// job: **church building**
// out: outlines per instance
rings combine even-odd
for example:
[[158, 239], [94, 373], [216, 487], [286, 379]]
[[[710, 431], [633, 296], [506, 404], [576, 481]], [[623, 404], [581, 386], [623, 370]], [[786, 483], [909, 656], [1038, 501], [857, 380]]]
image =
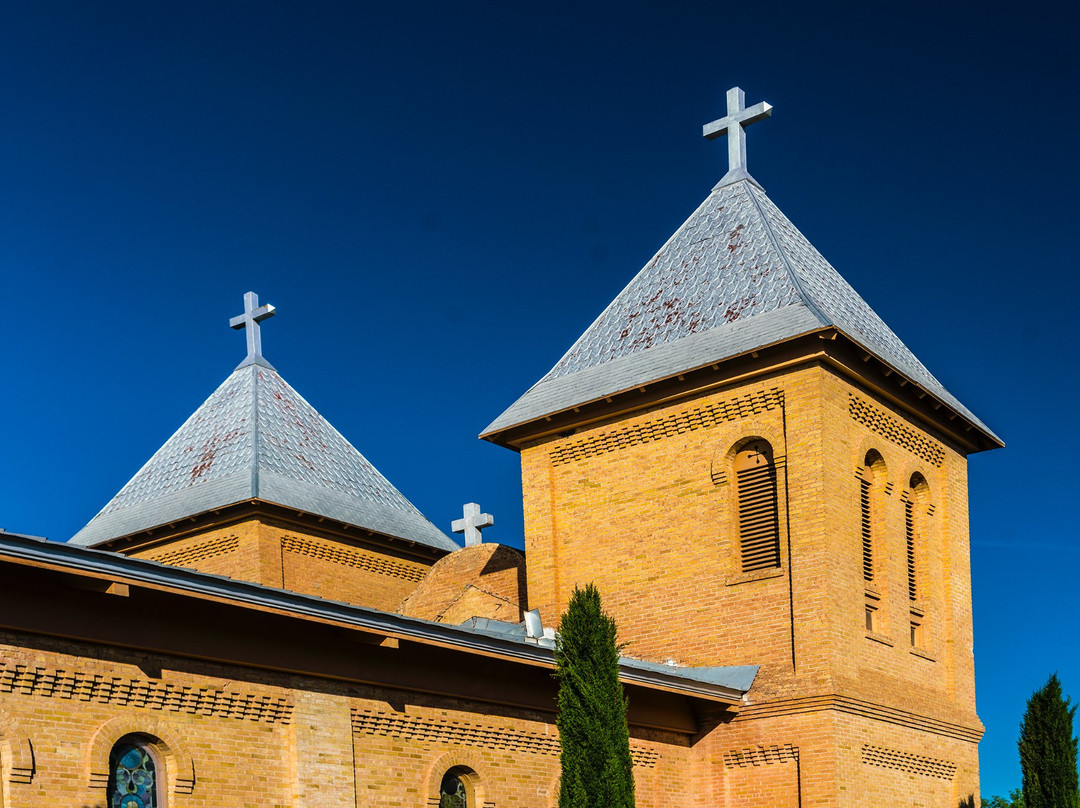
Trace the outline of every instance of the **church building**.
[[549, 371], [479, 436], [521, 455], [526, 552], [481, 540], [491, 518], [472, 503], [452, 526], [463, 546], [426, 517], [296, 391], [262, 353], [260, 324], [276, 312], [250, 292], [232, 326], [246, 331], [247, 357], [85, 527], [66, 543], [0, 532], [0, 808], [59, 805], [92, 808], [337, 808], [382, 807], [553, 808], [558, 802], [559, 744], [555, 725], [554, 628], [575, 586], [595, 582], [627, 648], [621, 661], [638, 806], [708, 808], [951, 808], [979, 793], [966, 457], [1004, 444], [935, 378], [777, 207], [746, 169], [745, 127], [772, 112], [732, 89], [725, 117], [703, 127], [706, 138], [727, 137], [730, 171]]

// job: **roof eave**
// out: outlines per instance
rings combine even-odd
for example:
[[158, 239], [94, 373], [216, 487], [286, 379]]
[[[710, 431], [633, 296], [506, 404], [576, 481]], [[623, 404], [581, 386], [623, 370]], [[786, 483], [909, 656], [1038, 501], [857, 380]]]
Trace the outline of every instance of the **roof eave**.
[[211, 527], [216, 527], [262, 516], [310, 524], [317, 529], [353, 537], [385, 542], [410, 549], [423, 556], [442, 556], [460, 547], [442, 547], [313, 513], [287, 505], [257, 498], [249, 498], [176, 519], [172, 521], [87, 544], [68, 542], [73, 545], [111, 552], [124, 552], [202, 532]]
[[[554, 666], [553, 650], [544, 646], [471, 631], [460, 627], [426, 621], [264, 586], [92, 548], [79, 547], [15, 534], [0, 533], [0, 557], [34, 566], [136, 586], [143, 586], [293, 617], [338, 625], [389, 638], [439, 646], [532, 665]], [[625, 658], [620, 661], [620, 677], [624, 682], [736, 706], [748, 690], [678, 675], [679, 667], [667, 671]]]
[[[937, 426], [968, 453], [1004, 447], [1004, 442], [985, 425], [903, 373], [838, 328], [830, 325], [680, 371], [668, 374], [527, 420], [485, 431], [478, 437], [519, 452], [526, 444], [624, 414], [673, 401], [817, 360], [825, 361], [847, 375], [869, 386], [905, 410]], [[841, 362], [825, 343], [840, 340], [879, 365], [885, 378], [895, 375], [900, 388], [910, 384], [919, 399], [929, 398], [927, 411], [889, 391], [889, 383], [878, 383], [849, 363]]]

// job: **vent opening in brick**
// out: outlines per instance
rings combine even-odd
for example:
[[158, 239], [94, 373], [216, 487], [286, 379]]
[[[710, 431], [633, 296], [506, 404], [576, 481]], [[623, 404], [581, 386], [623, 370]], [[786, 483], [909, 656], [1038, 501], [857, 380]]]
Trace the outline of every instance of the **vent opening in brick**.
[[746, 445], [735, 457], [734, 468], [737, 485], [740, 560], [742, 573], [780, 567], [780, 551], [777, 491], [777, 474], [771, 446], [766, 441], [756, 440]]

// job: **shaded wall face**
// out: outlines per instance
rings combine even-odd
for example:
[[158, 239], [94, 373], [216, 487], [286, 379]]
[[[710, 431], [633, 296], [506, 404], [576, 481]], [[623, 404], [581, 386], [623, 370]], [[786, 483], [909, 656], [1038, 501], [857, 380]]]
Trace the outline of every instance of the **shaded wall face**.
[[412, 593], [430, 568], [430, 564], [407, 557], [254, 519], [224, 527], [212, 529], [143, 549], [136, 549], [129, 555], [297, 592], [385, 611], [395, 611], [402, 600]]
[[[823, 543], [834, 550], [824, 560], [832, 628], [832, 663], [838, 690], [862, 698], [880, 700], [922, 714], [936, 714], [953, 722], [979, 727], [975, 705], [966, 457], [919, 423], [883, 401], [832, 375], [824, 376], [825, 442], [836, 449], [823, 454], [823, 472], [826, 484]], [[863, 560], [867, 543], [871, 554], [869, 570]], [[872, 609], [871, 627], [867, 628], [867, 608]], [[869, 503], [869, 519], [860, 512]], [[868, 456], [875, 462], [869, 470], [865, 464]]]
[[439, 622], [459, 624], [473, 617], [482, 617], [510, 622], [520, 622], [525, 601], [525, 558], [517, 549], [490, 543], [483, 543], [455, 551], [445, 556], [433, 565], [417, 588], [402, 602], [398, 610], [403, 615]]

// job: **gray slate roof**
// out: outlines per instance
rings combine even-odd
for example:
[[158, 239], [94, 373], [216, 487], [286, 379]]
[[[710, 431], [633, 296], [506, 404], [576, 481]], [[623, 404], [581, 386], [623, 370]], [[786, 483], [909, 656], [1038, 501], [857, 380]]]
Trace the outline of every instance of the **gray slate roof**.
[[747, 175], [727, 182], [722, 181], [547, 374], [483, 431], [487, 435], [829, 326], [835, 327], [909, 380], [958, 412], [992, 437], [997, 437], [939, 382]]
[[459, 546], [433, 525], [335, 429], [264, 360], [256, 359], [241, 364], [98, 514], [70, 542], [75, 544], [92, 545], [235, 503], [255, 498], [439, 549], [454, 550]]

